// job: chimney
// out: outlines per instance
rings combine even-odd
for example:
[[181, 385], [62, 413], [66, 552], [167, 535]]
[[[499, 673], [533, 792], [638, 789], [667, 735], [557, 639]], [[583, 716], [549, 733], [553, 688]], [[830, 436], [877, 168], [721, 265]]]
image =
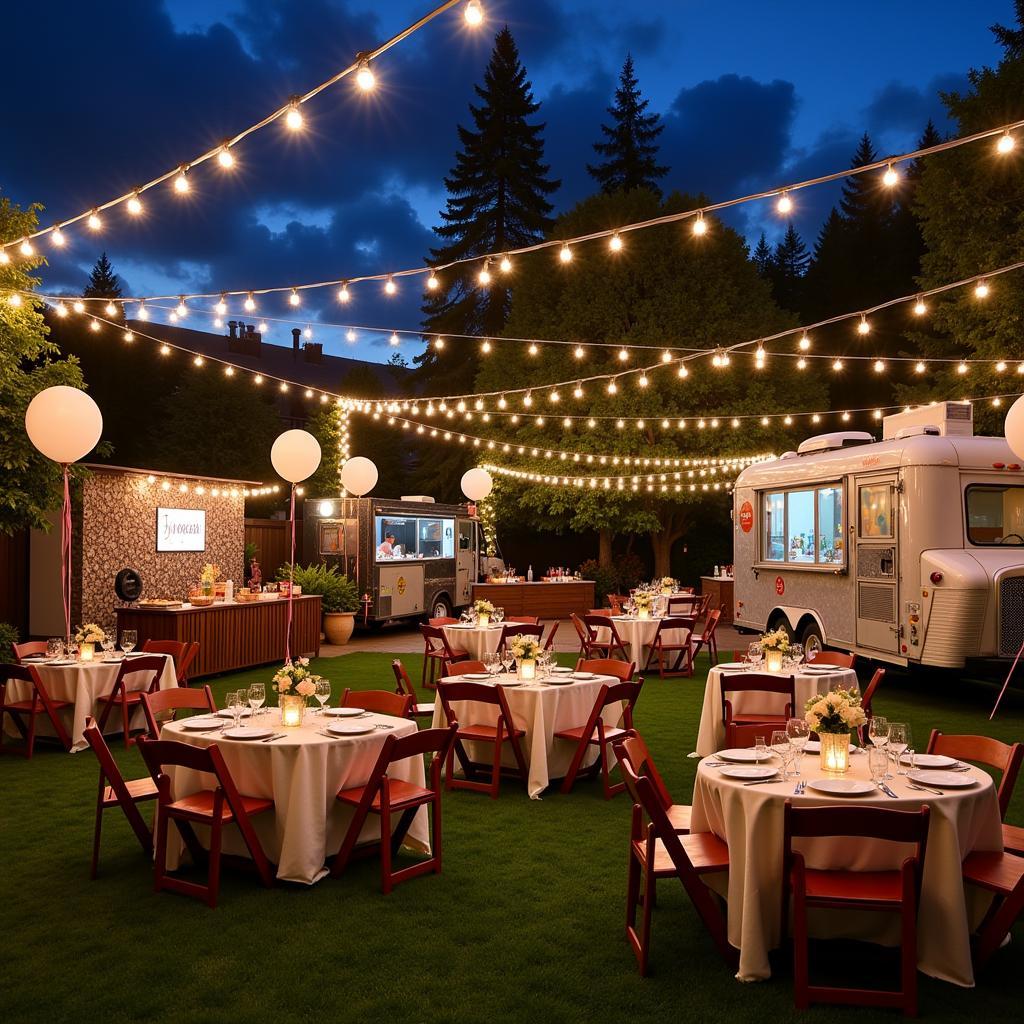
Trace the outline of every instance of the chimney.
[[300, 342], [301, 330], [298, 328], [293, 328], [291, 331], [293, 339], [293, 358], [297, 358], [300, 348]]
[[315, 363], [321, 363], [323, 354], [322, 349], [322, 344], [318, 342], [306, 342], [303, 347], [303, 353], [306, 362]]
[[236, 330], [238, 326], [238, 322], [231, 320], [228, 323], [229, 333], [229, 337], [233, 339], [236, 338]]

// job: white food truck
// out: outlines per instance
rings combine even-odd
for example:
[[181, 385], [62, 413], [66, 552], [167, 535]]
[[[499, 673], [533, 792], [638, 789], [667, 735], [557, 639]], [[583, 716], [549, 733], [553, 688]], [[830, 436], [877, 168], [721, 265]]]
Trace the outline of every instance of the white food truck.
[[894, 664], [962, 668], [968, 659], [1014, 658], [1024, 641], [1024, 470], [1003, 437], [974, 437], [971, 404], [948, 401], [885, 417], [881, 442], [862, 432], [838, 432], [813, 437], [776, 460], [750, 466], [739, 475], [734, 490], [735, 627], [755, 631], [784, 626], [809, 648], [828, 646]]

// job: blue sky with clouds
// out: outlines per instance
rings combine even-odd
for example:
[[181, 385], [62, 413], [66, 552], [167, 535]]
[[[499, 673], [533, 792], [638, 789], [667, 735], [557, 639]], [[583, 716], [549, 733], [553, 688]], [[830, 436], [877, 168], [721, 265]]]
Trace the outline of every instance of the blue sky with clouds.
[[[343, 82], [304, 107], [309, 129], [296, 137], [273, 125], [238, 146], [238, 167], [228, 175], [209, 165], [194, 171], [189, 199], [150, 192], [141, 223], [111, 210], [100, 238], [79, 227], [68, 232], [69, 246], [43, 273], [47, 288], [78, 291], [98, 253], [106, 248], [130, 294], [245, 288], [372, 273], [420, 264], [431, 243], [457, 136], [498, 27], [510, 24], [542, 107], [551, 172], [563, 181], [555, 205], [564, 210], [592, 190], [586, 167], [624, 55], [632, 51], [643, 91], [665, 120], [661, 157], [672, 168], [664, 185], [722, 199], [845, 167], [861, 133], [869, 130], [881, 155], [911, 149], [929, 116], [947, 131], [938, 91], [962, 88], [967, 70], [999, 59], [988, 25], [1013, 22], [1012, 0], [835, 3], [669, 0], [624, 5], [616, 0], [485, 0], [486, 29], [467, 32], [458, 10], [443, 16], [379, 61], [377, 94], [364, 98]], [[55, 0], [44, 7], [21, 4], [4, 14], [9, 45], [0, 72], [9, 115], [0, 155], [0, 191], [21, 203], [41, 201], [43, 224], [72, 215], [188, 159], [317, 82], [430, 8], [429, 0], [100, 0], [95, 4]], [[390, 353], [379, 337], [360, 331], [354, 344], [315, 321], [416, 329], [420, 292], [410, 285], [391, 301], [367, 284], [344, 314], [326, 293], [303, 308], [329, 350], [384, 360]], [[802, 192], [796, 223], [810, 245], [835, 192]], [[781, 230], [767, 208], [749, 206], [732, 221], [751, 238]], [[290, 315], [282, 298], [260, 306], [266, 316]], [[287, 325], [272, 328], [271, 340], [286, 341]]]

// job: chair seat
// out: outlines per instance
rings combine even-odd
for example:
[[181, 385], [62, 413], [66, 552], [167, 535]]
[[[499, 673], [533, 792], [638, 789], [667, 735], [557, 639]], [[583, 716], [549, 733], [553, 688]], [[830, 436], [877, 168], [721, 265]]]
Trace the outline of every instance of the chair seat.
[[[389, 778], [390, 799], [390, 806], [394, 809], [415, 805], [430, 800], [434, 795], [433, 791], [403, 780]], [[338, 792], [336, 799], [342, 802], [356, 806], [362, 801], [366, 788], [361, 786], [348, 789]], [[381, 795], [379, 790], [371, 804], [372, 811], [379, 812], [381, 807]]]
[[[129, 705], [141, 703], [143, 691], [123, 691], [123, 695]], [[97, 697], [97, 700], [102, 703], [109, 703], [115, 701], [115, 695], [112, 693]], [[116, 703], [121, 704], [121, 695], [116, 697]]]
[[684, 805], [672, 804], [667, 809], [667, 814], [669, 821], [677, 832], [685, 831], [689, 833], [691, 821], [692, 807], [689, 805]]
[[[30, 714], [32, 710], [32, 699], [6, 702], [2, 707], [3, 710], [18, 713]], [[73, 702], [50, 698], [50, 703], [53, 708], [58, 709], [73, 706]], [[45, 708], [41, 700], [36, 703], [37, 711], [45, 713]]]
[[[213, 819], [215, 791], [211, 790], [202, 790], [193, 794], [186, 796], [167, 805], [167, 811], [173, 815], [184, 816], [200, 819]], [[273, 808], [275, 803], [271, 800], [247, 796], [240, 794], [240, 799], [246, 814], [251, 816]], [[234, 815], [225, 799], [222, 808], [221, 821], [229, 822], [234, 820]]]
[[1016, 853], [1024, 854], [1024, 828], [1008, 825], [1004, 823], [1002, 827], [1003, 843], [1005, 848]]
[[[460, 726], [457, 733], [458, 739], [462, 740], [488, 742], [495, 742], [497, 735], [497, 727], [484, 724]], [[516, 737], [525, 737], [525, 730], [516, 728], [515, 733]], [[503, 730], [503, 739], [508, 738], [508, 733]]]
[[[145, 777], [137, 779], [125, 780], [125, 785], [129, 794], [134, 801], [139, 801], [156, 798], [158, 794], [157, 786], [151, 778]], [[119, 802], [112, 787], [106, 786], [104, 790], [103, 802], [104, 806], [114, 806]]]
[[426, 702], [422, 703], [417, 703], [413, 705], [414, 714], [419, 715], [433, 715], [435, 705], [431, 702]]
[[963, 864], [963, 876], [965, 880], [994, 892], [1005, 894], [1011, 892], [1024, 876], [1024, 857], [998, 852], [975, 852], [968, 855]]
[[900, 871], [833, 871], [809, 869], [805, 872], [806, 882], [806, 892], [808, 900], [818, 900], [857, 903], [881, 903], [898, 905], [902, 900], [902, 877]]
[[[557, 738], [572, 740], [578, 742], [582, 739], [586, 729], [586, 725], [558, 731], [553, 735]], [[626, 730], [616, 727], [613, 727], [604, 729], [604, 734], [606, 742], [610, 742], [616, 739], [627, 735]], [[595, 745], [599, 743], [599, 738], [596, 729], [590, 739], [590, 742]]]
[[[724, 842], [711, 832], [702, 832], [679, 835], [679, 840], [697, 873], [706, 873], [727, 870], [729, 866], [728, 848]], [[653, 871], [655, 875], [673, 876], [677, 873], [674, 863], [664, 846], [663, 840], [656, 840]], [[646, 860], [646, 843], [642, 840], [632, 840], [633, 851], [643, 864]]]

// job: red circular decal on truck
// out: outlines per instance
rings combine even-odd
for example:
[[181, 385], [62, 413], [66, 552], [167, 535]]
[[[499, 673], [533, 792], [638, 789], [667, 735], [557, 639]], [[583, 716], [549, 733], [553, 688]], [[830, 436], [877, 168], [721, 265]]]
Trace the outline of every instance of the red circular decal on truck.
[[777, 576], [775, 582], [775, 591], [777, 595], [783, 595], [785, 591], [785, 581], [781, 576]]
[[744, 533], [748, 533], [752, 530], [753, 524], [753, 509], [750, 501], [745, 501], [741, 506], [739, 512], [739, 520], [741, 528]]

